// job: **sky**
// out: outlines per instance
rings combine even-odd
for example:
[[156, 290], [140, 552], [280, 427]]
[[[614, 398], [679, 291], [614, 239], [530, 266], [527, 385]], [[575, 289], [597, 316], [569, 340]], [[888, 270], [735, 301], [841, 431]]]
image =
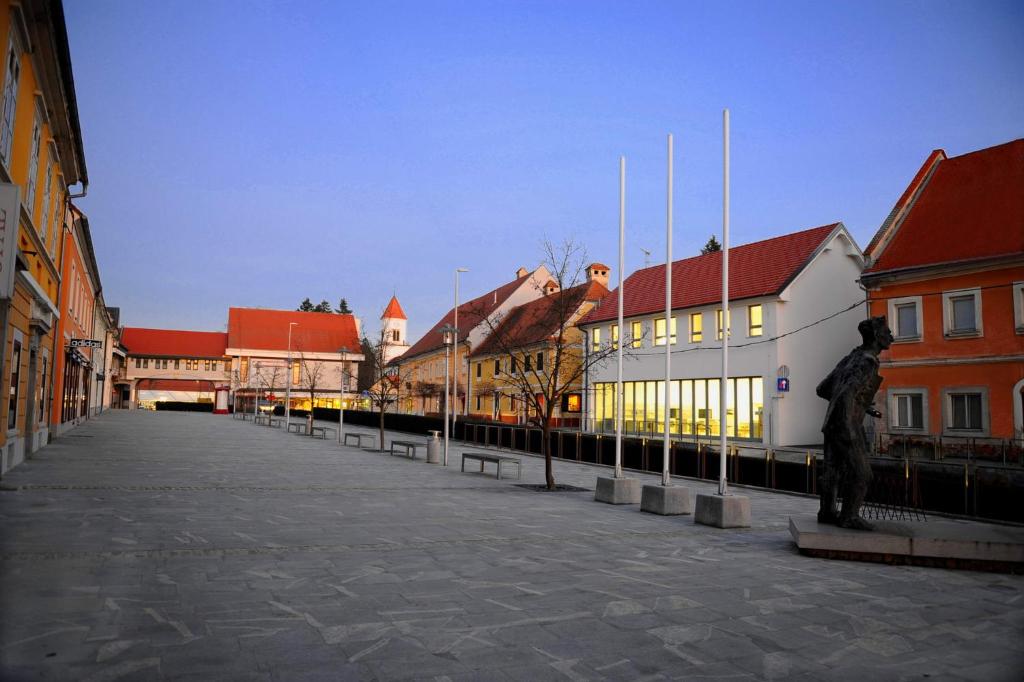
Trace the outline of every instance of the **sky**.
[[722, 224], [722, 110], [731, 115], [731, 243], [736, 245], [842, 220], [863, 249], [930, 151], [940, 147], [953, 156], [1024, 137], [1024, 4], [1018, 1], [728, 2], [339, 2], [64, 0], [90, 187], [78, 204], [89, 216], [107, 306], [120, 306], [122, 325], [224, 331], [229, 305], [292, 309], [304, 299], [346, 300], [371, 334], [393, 292], [409, 317], [409, 335], [414, 341], [452, 307], [454, 268], [469, 267], [459, 282], [462, 301], [482, 294], [542, 262], [544, 241], [573, 240], [584, 246], [589, 260], [618, 266], [618, 157], [626, 157], [626, 270], [665, 258], [666, 135], [675, 139], [674, 258], [693, 255]]

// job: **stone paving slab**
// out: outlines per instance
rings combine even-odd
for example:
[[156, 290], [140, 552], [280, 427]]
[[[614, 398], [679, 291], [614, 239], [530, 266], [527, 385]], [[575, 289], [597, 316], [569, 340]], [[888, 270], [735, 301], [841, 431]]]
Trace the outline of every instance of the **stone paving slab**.
[[[589, 489], [578, 493], [533, 492], [491, 476], [458, 472], [460, 445], [452, 448], [448, 469], [211, 415], [110, 411], [52, 444], [0, 481], [0, 679], [137, 680], [401, 680], [876, 679], [1020, 679], [1024, 673], [1024, 579], [1018, 576], [813, 559], [799, 555], [788, 534], [788, 517], [814, 512], [815, 499], [749, 490], [753, 515], [751, 528], [724, 530], [694, 524], [691, 517], [662, 517], [593, 501], [594, 481], [607, 470], [556, 460], [556, 480]], [[543, 460], [523, 455], [523, 483], [543, 481]], [[713, 483], [681, 481], [695, 492], [713, 492]]]

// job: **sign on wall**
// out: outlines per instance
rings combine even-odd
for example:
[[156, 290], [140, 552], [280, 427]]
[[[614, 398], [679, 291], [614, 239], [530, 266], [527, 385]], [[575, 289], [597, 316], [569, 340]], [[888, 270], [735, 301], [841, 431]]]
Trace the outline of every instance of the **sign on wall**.
[[89, 339], [78, 339], [72, 338], [70, 341], [69, 346], [73, 348], [102, 348], [103, 342], [99, 340]]
[[19, 197], [19, 186], [8, 183], [0, 183], [0, 299], [12, 298], [14, 286], [16, 258], [18, 247], [18, 235], [20, 208]]

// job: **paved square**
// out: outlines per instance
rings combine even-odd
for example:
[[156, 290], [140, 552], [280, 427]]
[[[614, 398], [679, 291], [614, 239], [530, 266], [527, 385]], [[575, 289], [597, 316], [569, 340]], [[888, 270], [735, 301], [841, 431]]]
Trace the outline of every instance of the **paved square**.
[[[448, 468], [375, 453], [213, 415], [116, 411], [84, 424], [5, 477], [0, 494], [0, 680], [304, 680], [593, 680], [724, 679], [869, 680], [924, 679], [1021, 680], [1024, 675], [1024, 577], [810, 559], [796, 553], [786, 528], [789, 514], [814, 511], [815, 499], [750, 491], [754, 527], [729, 531], [694, 525], [691, 516], [663, 517], [594, 502], [592, 493], [544, 493], [525, 490], [490, 474], [460, 473], [457, 446]], [[599, 469], [556, 461], [557, 481], [593, 489]], [[542, 460], [523, 456], [523, 482], [542, 481]], [[713, 486], [686, 481], [697, 493]]]

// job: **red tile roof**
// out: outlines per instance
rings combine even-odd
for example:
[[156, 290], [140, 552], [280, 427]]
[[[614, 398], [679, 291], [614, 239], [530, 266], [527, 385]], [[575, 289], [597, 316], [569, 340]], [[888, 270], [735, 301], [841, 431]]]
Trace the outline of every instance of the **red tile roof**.
[[[781, 291], [802, 269], [816, 251], [842, 223], [835, 223], [731, 248], [729, 276], [730, 300], [772, 295]], [[672, 309], [680, 309], [710, 304], [721, 301], [722, 270], [722, 252], [714, 252], [672, 262]], [[624, 281], [624, 317], [649, 314], [665, 310], [665, 265], [657, 265], [634, 272]], [[581, 325], [616, 319], [618, 315], [618, 292], [617, 288], [582, 320]]]
[[166, 391], [201, 392], [213, 392], [215, 389], [215, 382], [207, 380], [171, 379], [141, 379], [138, 386], [139, 390]]
[[124, 327], [121, 336], [121, 344], [128, 350], [128, 354], [134, 356], [163, 356], [185, 358], [224, 358], [228, 335], [222, 332], [153, 329], [129, 327]]
[[382, 315], [380, 319], [407, 319], [407, 318], [396, 297], [393, 295]]
[[577, 313], [582, 305], [588, 302], [596, 302], [608, 295], [608, 289], [599, 282], [589, 281], [566, 290], [545, 296], [512, 309], [499, 324], [472, 353], [473, 357], [503, 352], [509, 349], [526, 347], [547, 340], [556, 334], [560, 323], [574, 320]]
[[[470, 301], [459, 304], [459, 322], [460, 334], [464, 337], [467, 331], [473, 328], [502, 304], [531, 275], [528, 273], [522, 276]], [[453, 308], [402, 355], [395, 359], [400, 362], [418, 355], [431, 352], [443, 347], [441, 328], [454, 323], [454, 308]]]
[[234, 349], [268, 350], [287, 351], [290, 322], [299, 323], [291, 330], [292, 351], [336, 353], [344, 346], [354, 353], [360, 352], [361, 346], [354, 319], [352, 314], [325, 313], [231, 307], [229, 311], [228, 338], [227, 347]]
[[[1024, 138], [1008, 143], [947, 159], [941, 150], [932, 153], [896, 206], [894, 213], [904, 210], [903, 218], [891, 226], [888, 219], [869, 246], [868, 254], [874, 261], [865, 271], [865, 275], [894, 270], [1024, 254]], [[933, 164], [935, 169], [930, 176], [922, 178]], [[914, 198], [916, 186], [923, 182], [923, 186]]]

